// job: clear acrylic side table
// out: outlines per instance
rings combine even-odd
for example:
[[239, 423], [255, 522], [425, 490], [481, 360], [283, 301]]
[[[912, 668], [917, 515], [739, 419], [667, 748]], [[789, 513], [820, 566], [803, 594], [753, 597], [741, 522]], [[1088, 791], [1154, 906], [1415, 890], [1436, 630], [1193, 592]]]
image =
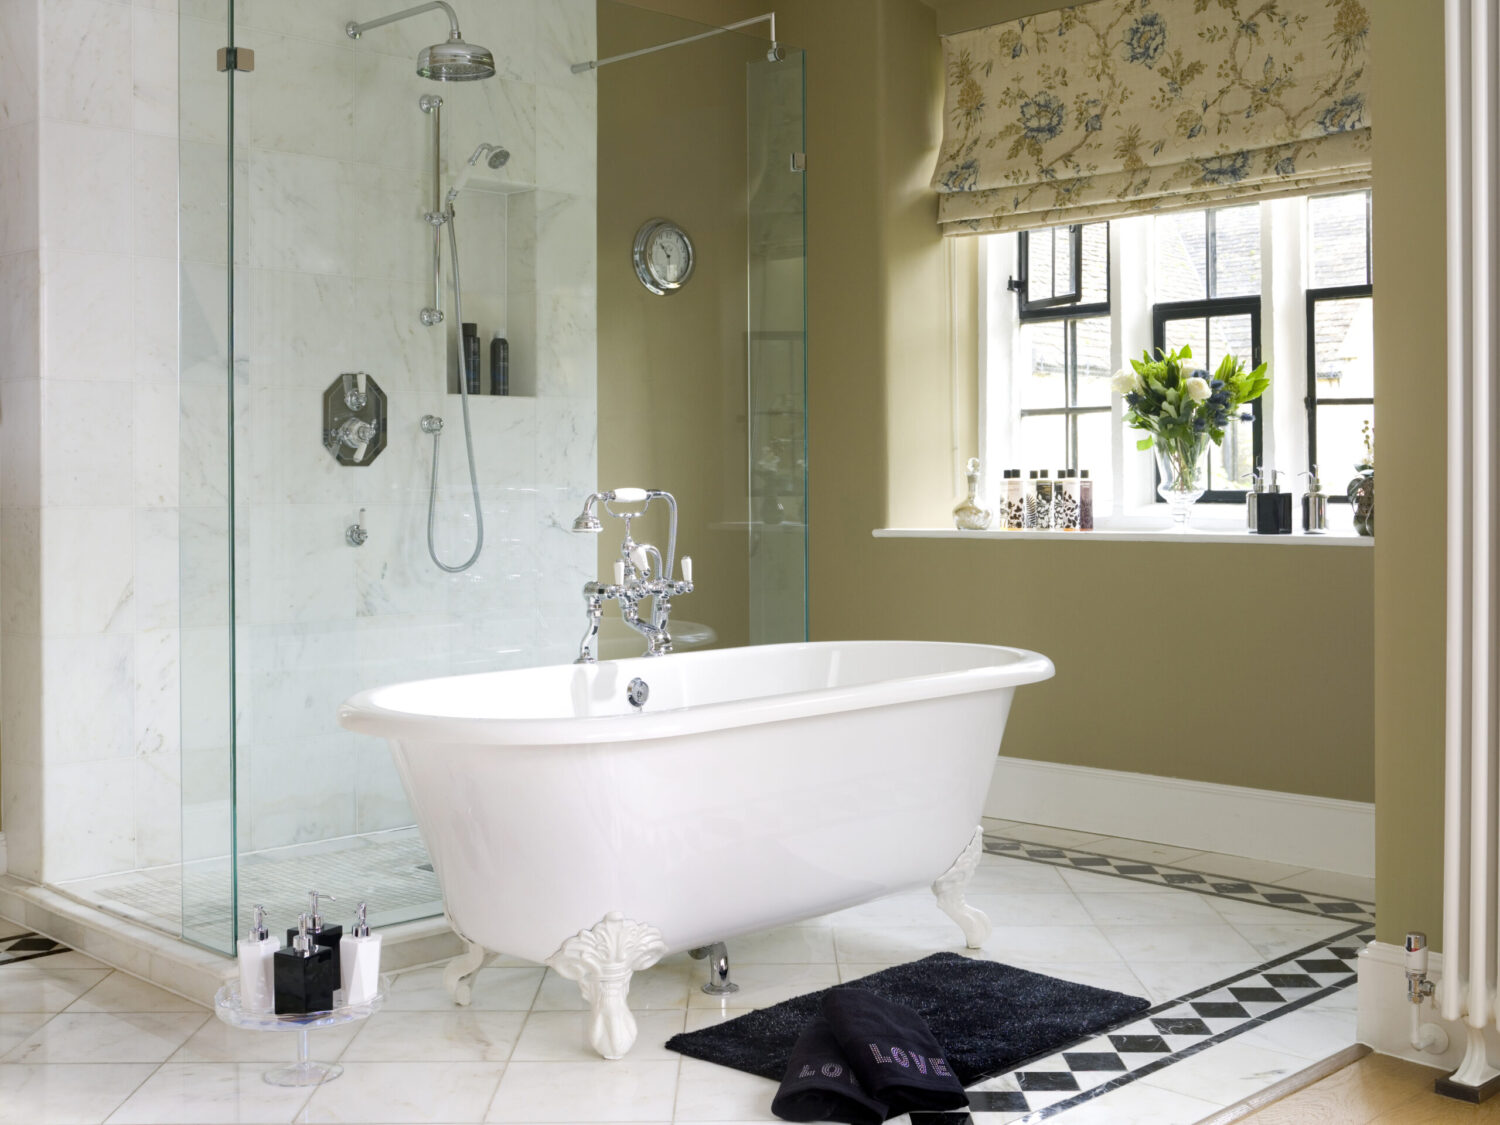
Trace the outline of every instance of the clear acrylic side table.
[[385, 998], [389, 978], [382, 977], [380, 990], [368, 1003], [343, 1006], [317, 1013], [278, 1015], [272, 1012], [249, 1012], [242, 1010], [237, 985], [229, 984], [220, 988], [214, 998], [215, 1013], [220, 1020], [233, 1027], [264, 1031], [297, 1032], [297, 1063], [267, 1071], [263, 1077], [267, 1083], [282, 1086], [315, 1086], [336, 1079], [344, 1070], [339, 1064], [312, 1061], [309, 1056], [308, 1031], [313, 1028], [334, 1026], [366, 1018], [379, 1010]]

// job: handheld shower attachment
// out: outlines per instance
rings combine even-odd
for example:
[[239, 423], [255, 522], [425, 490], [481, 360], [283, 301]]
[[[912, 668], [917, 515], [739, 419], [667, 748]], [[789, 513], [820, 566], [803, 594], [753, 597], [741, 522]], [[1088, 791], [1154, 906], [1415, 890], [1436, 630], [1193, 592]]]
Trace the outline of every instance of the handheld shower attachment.
[[474, 170], [483, 158], [490, 169], [496, 170], [504, 166], [510, 159], [510, 152], [498, 144], [481, 143], [476, 148], [448, 190], [445, 201], [451, 207], [465, 187]]

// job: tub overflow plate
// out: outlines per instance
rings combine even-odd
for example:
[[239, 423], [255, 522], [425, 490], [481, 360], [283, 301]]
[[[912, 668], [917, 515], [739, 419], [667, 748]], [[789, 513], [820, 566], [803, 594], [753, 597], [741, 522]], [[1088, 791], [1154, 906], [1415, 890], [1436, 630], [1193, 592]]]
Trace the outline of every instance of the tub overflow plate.
[[649, 685], [642, 679], [637, 677], [631, 680], [627, 689], [627, 697], [630, 704], [637, 709], [643, 708], [649, 697], [650, 691]]

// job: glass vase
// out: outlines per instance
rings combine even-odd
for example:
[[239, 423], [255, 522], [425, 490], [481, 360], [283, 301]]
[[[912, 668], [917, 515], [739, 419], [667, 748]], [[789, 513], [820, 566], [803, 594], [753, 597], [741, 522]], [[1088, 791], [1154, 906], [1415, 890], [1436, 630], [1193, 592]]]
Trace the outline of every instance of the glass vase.
[[1208, 475], [1208, 452], [1211, 442], [1206, 433], [1166, 437], [1156, 434], [1153, 444], [1159, 475], [1158, 492], [1168, 505], [1172, 516], [1172, 531], [1186, 531], [1193, 504], [1206, 492]]

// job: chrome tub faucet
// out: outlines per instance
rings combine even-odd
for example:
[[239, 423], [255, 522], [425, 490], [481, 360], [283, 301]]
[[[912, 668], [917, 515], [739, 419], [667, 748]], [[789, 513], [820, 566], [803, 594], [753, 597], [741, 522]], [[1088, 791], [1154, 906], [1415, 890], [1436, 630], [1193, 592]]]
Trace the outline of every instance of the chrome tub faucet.
[[[601, 511], [624, 521], [625, 529], [611, 583], [587, 582], [583, 590], [588, 621], [576, 663], [584, 664], [597, 662], [597, 641], [605, 601], [618, 601], [624, 622], [646, 639], [646, 656], [662, 656], [672, 651], [669, 617], [673, 597], [693, 592], [691, 558], [684, 557], [681, 564], [682, 580], [674, 580], [678, 512], [675, 498], [668, 492], [650, 489], [626, 488], [590, 494], [572, 528], [574, 532], [596, 534], [602, 531]], [[669, 514], [668, 544], [665, 559], [656, 545], [635, 543], [631, 533], [631, 520], [642, 517], [657, 499], [666, 502]], [[640, 603], [650, 600], [644, 615]], [[611, 505], [622, 505], [621, 511]]]

